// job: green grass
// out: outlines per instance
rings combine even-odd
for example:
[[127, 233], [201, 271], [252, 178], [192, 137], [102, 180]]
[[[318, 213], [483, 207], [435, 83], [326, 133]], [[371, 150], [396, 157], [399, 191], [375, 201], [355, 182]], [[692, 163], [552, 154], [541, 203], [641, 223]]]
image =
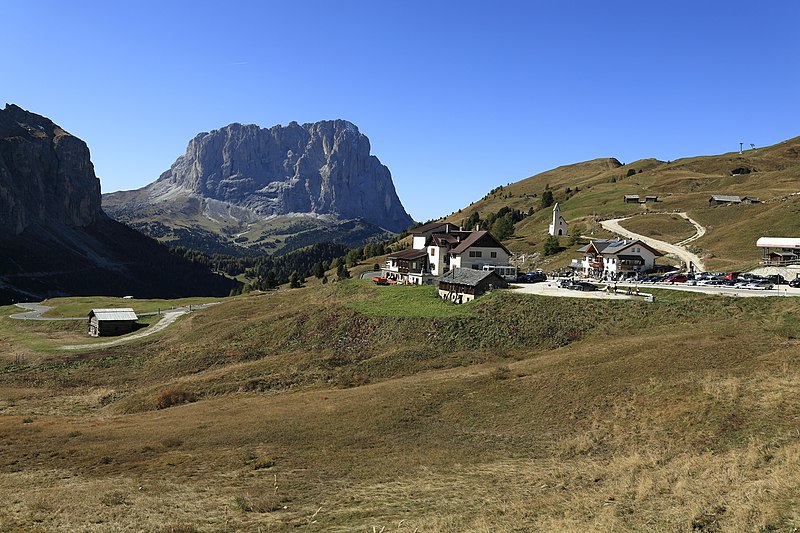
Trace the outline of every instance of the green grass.
[[[472, 302], [460, 305], [456, 305], [445, 301], [438, 297], [437, 288], [433, 286], [415, 286], [378, 286], [375, 296], [369, 299], [350, 303], [351, 307], [368, 316], [397, 317], [443, 318], [465, 316], [474, 314]], [[354, 281], [350, 283], [373, 283], [371, 282], [358, 282]]]
[[[47, 353], [58, 352], [61, 346], [72, 344], [93, 344], [105, 342], [112, 339], [89, 337], [87, 331], [87, 321], [83, 320], [55, 321], [39, 321], [19, 320], [8, 318], [9, 315], [24, 311], [15, 306], [2, 306], [0, 310], [0, 362], [13, 361], [17, 354], [26, 354], [30, 357], [36, 353]], [[156, 323], [161, 317], [157, 315], [139, 317], [138, 324], [148, 326]]]
[[49, 318], [78, 317], [87, 316], [91, 309], [102, 308], [133, 308], [136, 313], [145, 313], [168, 310], [172, 308], [224, 301], [224, 298], [198, 297], [167, 300], [161, 299], [125, 299], [117, 297], [69, 297], [67, 298], [55, 298], [46, 300], [43, 304], [54, 308], [42, 315]]

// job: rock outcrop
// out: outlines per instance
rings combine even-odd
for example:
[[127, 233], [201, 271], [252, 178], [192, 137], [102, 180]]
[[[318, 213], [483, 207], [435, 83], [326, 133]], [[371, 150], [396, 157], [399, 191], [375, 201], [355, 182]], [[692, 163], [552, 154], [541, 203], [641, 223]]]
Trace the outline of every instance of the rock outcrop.
[[[376, 226], [397, 232], [407, 228], [414, 222], [404, 209], [396, 193], [389, 170], [371, 153], [369, 140], [352, 124], [342, 119], [300, 125], [294, 122], [285, 127], [277, 126], [268, 129], [235, 123], [221, 129], [199, 134], [189, 142], [186, 152], [155, 182], [134, 194], [128, 192], [107, 194], [103, 200], [109, 214], [125, 211], [130, 221], [130, 213], [137, 205], [148, 206], [184, 200], [188, 197], [203, 198], [205, 209], [216, 212], [224, 208], [230, 215], [233, 206], [237, 220], [251, 222], [256, 218], [294, 214], [324, 215], [337, 220], [361, 219]], [[215, 212], [206, 215], [214, 219]]]
[[26, 111], [14, 105], [8, 105], [0, 113], [0, 305], [14, 301], [35, 300], [54, 296], [77, 295], [130, 295], [161, 298], [200, 295], [225, 295], [240, 283], [213, 274], [203, 267], [170, 253], [166, 247], [105, 215], [101, 209], [100, 183], [95, 175], [86, 144], [44, 117]]
[[86, 227], [101, 217], [100, 182], [95, 176], [88, 149], [84, 142], [68, 133], [45, 117], [26, 111], [13, 104], [7, 104], [4, 110], [0, 110], [0, 230], [19, 234], [34, 223], [56, 223], [74, 227]]

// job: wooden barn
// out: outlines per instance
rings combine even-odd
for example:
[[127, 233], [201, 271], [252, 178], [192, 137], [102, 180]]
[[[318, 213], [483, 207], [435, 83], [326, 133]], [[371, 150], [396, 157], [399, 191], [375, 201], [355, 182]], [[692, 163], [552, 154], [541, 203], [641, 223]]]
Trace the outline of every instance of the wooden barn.
[[494, 271], [486, 271], [463, 268], [455, 268], [440, 277], [438, 292], [440, 297], [456, 303], [464, 303], [472, 300], [495, 288], [508, 288], [508, 283]]
[[92, 309], [88, 315], [89, 319], [88, 330], [90, 336], [98, 337], [101, 336], [113, 336], [120, 335], [132, 332], [136, 328], [136, 324], [138, 317], [132, 308], [112, 308], [110, 309]]

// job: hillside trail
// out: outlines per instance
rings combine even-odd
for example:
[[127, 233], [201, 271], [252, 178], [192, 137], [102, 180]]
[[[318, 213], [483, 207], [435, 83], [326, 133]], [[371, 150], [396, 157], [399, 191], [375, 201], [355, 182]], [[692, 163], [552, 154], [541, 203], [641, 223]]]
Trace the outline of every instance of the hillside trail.
[[[152, 335], [164, 329], [173, 323], [182, 315], [214, 305], [220, 302], [181, 307], [161, 312], [163, 316], [157, 323], [138, 332], [114, 340], [98, 343], [60, 346], [61, 350], [73, 350], [108, 347], [122, 344]], [[21, 320], [56, 321], [87, 320], [86, 317], [51, 318], [41, 316], [53, 307], [35, 303], [20, 303], [15, 306], [28, 310], [27, 312], [10, 315], [9, 318]], [[154, 312], [139, 313], [139, 316], [144, 316], [158, 314]]]
[[693, 265], [695, 271], [705, 271], [705, 265], [702, 259], [698, 256], [688, 251], [684, 246], [689, 243], [701, 237], [706, 233], [706, 229], [694, 220], [689, 217], [687, 213], [675, 213], [688, 221], [695, 227], [696, 231], [694, 235], [675, 244], [670, 243], [635, 233], [624, 228], [619, 223], [632, 217], [631, 216], [601, 221], [600, 223], [603, 228], [627, 238], [638, 239], [652, 247], [660, 251], [676, 256], [685, 264], [688, 270], [689, 265]]
[[164, 329], [173, 323], [181, 316], [189, 312], [188, 308], [181, 308], [164, 312], [162, 319], [155, 324], [139, 332], [120, 338], [110, 341], [98, 343], [75, 345], [69, 345], [61, 346], [60, 349], [65, 350], [73, 350], [109, 347], [125, 343], [152, 335]]

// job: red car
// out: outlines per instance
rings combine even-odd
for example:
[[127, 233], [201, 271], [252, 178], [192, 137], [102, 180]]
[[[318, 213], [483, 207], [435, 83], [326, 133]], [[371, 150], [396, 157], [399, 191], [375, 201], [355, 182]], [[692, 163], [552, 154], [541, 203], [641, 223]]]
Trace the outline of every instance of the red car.
[[688, 281], [688, 276], [684, 274], [676, 274], [671, 276], [670, 276], [665, 279], [664, 282], [671, 283], [683, 283]]

